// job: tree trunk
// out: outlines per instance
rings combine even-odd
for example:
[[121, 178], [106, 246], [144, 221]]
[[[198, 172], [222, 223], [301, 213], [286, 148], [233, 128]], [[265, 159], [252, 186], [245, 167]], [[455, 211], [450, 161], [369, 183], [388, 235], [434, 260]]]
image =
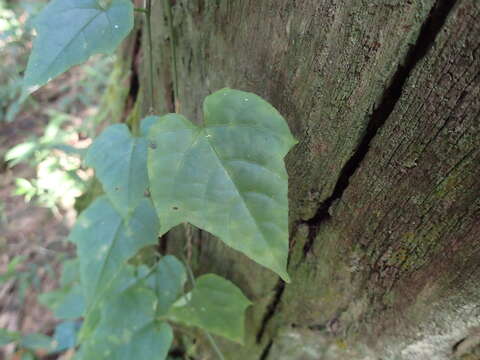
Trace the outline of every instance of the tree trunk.
[[[138, 75], [140, 87], [136, 101], [140, 115], [178, 111], [194, 121], [201, 122], [203, 97], [225, 86], [253, 92], [267, 99], [283, 114], [299, 143], [286, 158], [290, 187], [290, 249], [289, 271], [293, 283], [286, 285], [276, 276], [206, 233], [188, 228], [177, 228], [161, 240], [162, 250], [171, 253], [186, 252], [196, 273], [214, 272], [232, 279], [256, 304], [248, 311], [246, 344], [242, 346], [217, 339], [228, 360], [406, 359], [479, 359], [480, 339], [480, 114], [480, 2], [476, 0], [390, 0], [368, 1], [309, 0], [153, 0], [153, 77], [150, 81], [147, 29], [142, 30]], [[154, 86], [154, 104], [149, 99], [150, 85]]]

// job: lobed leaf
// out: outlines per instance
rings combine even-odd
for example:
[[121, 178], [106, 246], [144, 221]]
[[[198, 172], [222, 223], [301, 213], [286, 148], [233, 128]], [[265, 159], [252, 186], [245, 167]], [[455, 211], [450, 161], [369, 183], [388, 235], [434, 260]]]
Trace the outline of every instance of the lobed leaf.
[[133, 28], [133, 6], [130, 0], [111, 0], [109, 4], [101, 4], [96, 0], [52, 0], [43, 10], [38, 17], [35, 26], [38, 35], [34, 42], [33, 49], [29, 59], [25, 75], [23, 89], [23, 98], [53, 78], [64, 72], [74, 65], [84, 62], [92, 55], [98, 53], [112, 53]]
[[236, 90], [223, 89], [207, 97], [204, 104], [205, 125], [201, 127], [195, 125], [181, 115], [171, 114], [162, 117], [149, 127], [148, 171], [151, 195], [159, 216], [162, 220], [161, 234], [183, 222], [188, 222], [217, 236], [228, 245], [242, 252], [254, 260], [279, 274], [286, 281], [290, 281], [286, 270], [288, 250], [288, 181], [283, 158], [296, 141], [292, 136], [284, 119], [271, 105], [256, 95]]

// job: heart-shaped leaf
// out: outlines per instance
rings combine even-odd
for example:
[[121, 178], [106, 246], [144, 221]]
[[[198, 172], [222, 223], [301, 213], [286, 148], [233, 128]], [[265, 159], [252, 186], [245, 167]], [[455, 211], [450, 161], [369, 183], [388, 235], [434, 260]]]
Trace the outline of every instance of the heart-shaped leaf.
[[100, 196], [80, 216], [70, 235], [69, 239], [77, 245], [77, 250], [80, 261], [80, 273], [81, 281], [88, 307], [107, 290], [129, 258], [135, 255], [142, 247], [156, 243], [159, 225], [157, 217], [149, 199], [144, 199], [135, 210], [128, 221], [123, 220], [113, 207], [106, 196]]
[[196, 326], [213, 333], [227, 338], [236, 342], [243, 343], [244, 333], [244, 314], [245, 310], [251, 303], [235, 285], [229, 281], [213, 274], [208, 274], [198, 278], [195, 285], [194, 289], [179, 300], [171, 309], [168, 315], [170, 319], [183, 323], [190, 326]]
[[133, 137], [125, 124], [115, 124], [107, 128], [95, 141], [89, 148], [86, 158], [86, 163], [95, 169], [96, 175], [102, 184], [107, 195], [117, 211], [126, 219], [135, 209], [145, 196], [148, 189], [147, 162], [147, 142], [145, 138], [141, 137]]
[[64, 72], [74, 65], [84, 62], [92, 55], [98, 53], [112, 53], [122, 40], [126, 37], [133, 27], [133, 6], [130, 0], [111, 0], [108, 5], [101, 4], [96, 0], [53, 0], [45, 8], [38, 17], [35, 25], [38, 35], [34, 42], [33, 49], [28, 62], [23, 87], [23, 98], [53, 78]]
[[286, 269], [288, 250], [288, 181], [283, 158], [296, 141], [292, 136], [284, 119], [271, 105], [256, 95], [236, 90], [223, 89], [207, 97], [204, 104], [205, 126], [199, 128], [181, 115], [171, 114], [162, 117], [149, 128], [148, 171], [152, 198], [162, 223], [161, 234], [178, 224], [188, 222], [217, 236], [225, 243], [279, 274], [286, 281], [290, 281]]

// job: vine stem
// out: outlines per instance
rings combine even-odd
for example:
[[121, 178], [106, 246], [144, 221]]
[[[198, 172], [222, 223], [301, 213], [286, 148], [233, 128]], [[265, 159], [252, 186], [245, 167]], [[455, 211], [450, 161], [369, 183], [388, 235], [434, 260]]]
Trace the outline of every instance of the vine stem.
[[[225, 360], [225, 357], [216, 343], [214, 339], [208, 331], [203, 330], [204, 333], [214, 351], [220, 360]], [[195, 287], [196, 282], [194, 277], [193, 272], [187, 260], [182, 256], [187, 272], [189, 279], [192, 284], [193, 287]]]
[[175, 41], [173, 21], [172, 11], [171, 6], [169, 0], [164, 0], [164, 10], [166, 14], [170, 35], [170, 45], [172, 68], [172, 75], [174, 102], [174, 107], [176, 113], [177, 109], [178, 89], [178, 76], [176, 56]]
[[151, 16], [152, 0], [146, 0], [146, 7], [145, 12], [147, 25], [148, 39], [149, 66], [149, 71], [150, 79], [149, 83], [150, 87], [150, 113], [152, 114], [154, 110], [154, 97], [153, 76], [154, 72], [153, 67], [153, 44], [152, 37], [151, 20]]

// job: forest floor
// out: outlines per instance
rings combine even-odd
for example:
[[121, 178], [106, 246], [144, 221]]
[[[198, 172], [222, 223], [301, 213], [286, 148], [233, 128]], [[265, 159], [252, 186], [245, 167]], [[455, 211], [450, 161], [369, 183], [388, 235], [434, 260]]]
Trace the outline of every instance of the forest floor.
[[[77, 215], [74, 209], [75, 198], [81, 195], [90, 173], [82, 167], [80, 159], [56, 148], [59, 143], [74, 148], [85, 148], [90, 143], [91, 127], [86, 126], [84, 120], [94, 118], [111, 69], [112, 58], [99, 57], [90, 61], [84, 66], [75, 68], [55, 80], [37, 92], [13, 119], [6, 120], [6, 109], [15, 99], [8, 103], [0, 101], [0, 328], [25, 334], [33, 333], [52, 334], [58, 322], [48, 308], [40, 303], [38, 295], [55, 289], [58, 285], [63, 260], [74, 255], [73, 245], [67, 242], [67, 237]], [[0, 53], [7, 55], [0, 65], [0, 99], [4, 93], [9, 95], [18, 90], [18, 84], [21, 80], [21, 71], [16, 70], [25, 66], [28, 53], [31, 47], [31, 38], [22, 33], [15, 38], [0, 37]], [[7, 9], [5, 3], [0, 3], [0, 20], [9, 21], [14, 33], [24, 25], [27, 17], [21, 8], [18, 12]], [[21, 350], [11, 344], [0, 348], [0, 360], [12, 360], [23, 359]], [[26, 6], [35, 2], [23, 0], [17, 3]], [[43, 357], [36, 354], [38, 359], [55, 359], [55, 356]], [[64, 354], [58, 359], [69, 359], [68, 354]]]
[[[70, 167], [72, 158], [61, 151], [39, 148], [23, 158], [21, 162], [13, 166], [4, 159], [9, 150], [20, 144], [39, 144], [45, 141], [46, 129], [55, 130], [66, 145], [76, 148], [85, 148], [90, 142], [90, 138], [82, 132], [82, 119], [90, 117], [96, 112], [98, 103], [91, 99], [87, 104], [78, 100], [83, 89], [71, 85], [85, 80], [84, 68], [76, 68], [36, 94], [34, 106], [27, 106], [25, 111], [21, 111], [12, 122], [0, 122], [0, 328], [25, 334], [33, 333], [52, 334], [57, 323], [50, 310], [38, 301], [38, 295], [57, 288], [63, 260], [74, 255], [73, 245], [67, 242], [67, 237], [77, 215], [74, 209], [75, 198], [81, 195], [86, 182], [78, 184], [68, 177], [58, 177], [65, 169], [61, 166], [68, 162]], [[0, 359], [16, 359], [14, 346], [10, 345], [0, 350]], [[89, 173], [82, 168], [79, 160], [73, 159], [75, 173], [85, 181]], [[68, 104], [68, 116], [65, 111], [65, 99], [69, 99]], [[101, 71], [106, 71], [105, 63], [101, 62]], [[26, 186], [18, 180], [27, 180]], [[57, 139], [51, 139], [53, 144]]]
[[[53, 290], [58, 285], [59, 271], [62, 255], [72, 252], [65, 240], [71, 222], [62, 217], [74, 209], [62, 209], [59, 216], [54, 214], [50, 209], [31, 202], [27, 203], [23, 196], [14, 195], [16, 188], [16, 178], [31, 180], [36, 176], [36, 169], [27, 164], [20, 164], [12, 168], [4, 167], [0, 175], [0, 273], [5, 277], [0, 285], [0, 328], [27, 333], [40, 333], [51, 334], [56, 322], [51, 312], [37, 301], [37, 296], [41, 293]], [[40, 133], [46, 121], [31, 114], [23, 113], [13, 123], [0, 125], [0, 153], [23, 141], [31, 133]], [[6, 358], [14, 352], [13, 346], [7, 346], [3, 355]], [[9, 266], [13, 270], [10, 277], [8, 271]]]

